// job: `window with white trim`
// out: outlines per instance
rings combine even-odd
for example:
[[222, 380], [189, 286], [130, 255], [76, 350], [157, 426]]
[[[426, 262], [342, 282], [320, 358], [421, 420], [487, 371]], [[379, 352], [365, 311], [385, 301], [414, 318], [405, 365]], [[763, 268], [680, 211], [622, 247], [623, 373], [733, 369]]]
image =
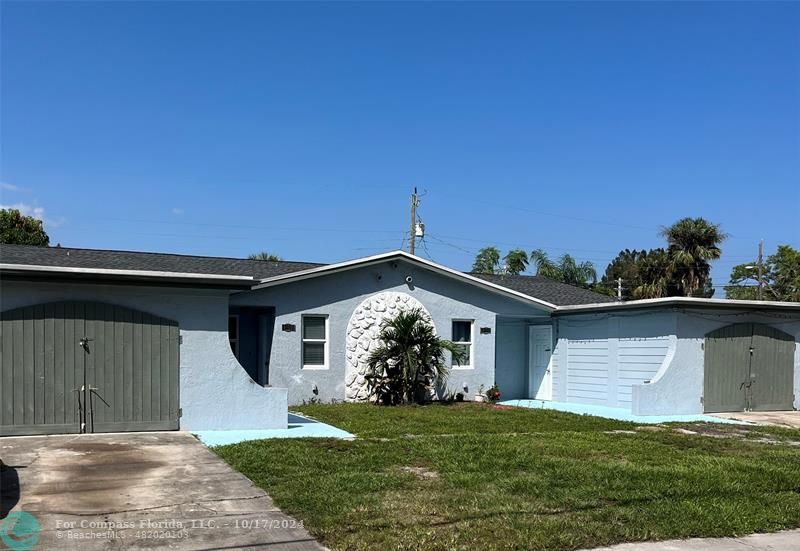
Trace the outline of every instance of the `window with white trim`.
[[229, 341], [231, 349], [234, 355], [238, 360], [239, 356], [239, 315], [229, 315], [229, 326], [228, 324]]
[[451, 358], [451, 366], [455, 369], [467, 369], [472, 368], [473, 348], [473, 320], [452, 320], [452, 342], [463, 352], [463, 357], [459, 363], [455, 358]]
[[310, 369], [326, 369], [328, 366], [328, 317], [324, 315], [304, 315], [302, 318], [302, 362], [303, 368]]

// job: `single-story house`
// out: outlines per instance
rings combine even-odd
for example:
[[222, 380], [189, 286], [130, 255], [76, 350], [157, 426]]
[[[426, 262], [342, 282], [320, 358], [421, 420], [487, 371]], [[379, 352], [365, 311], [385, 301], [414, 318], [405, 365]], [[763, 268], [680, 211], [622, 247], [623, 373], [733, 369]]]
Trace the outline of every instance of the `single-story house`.
[[470, 399], [496, 382], [504, 399], [523, 398], [620, 407], [640, 415], [797, 408], [800, 394], [800, 304], [677, 298], [625, 302], [539, 277], [464, 273], [399, 251], [329, 265], [281, 261], [275, 262], [155, 253], [0, 245], [0, 435], [171, 429], [200, 430], [286, 428], [288, 405], [314, 400], [367, 400], [364, 376], [367, 355], [374, 346], [382, 319], [411, 308], [423, 309], [441, 336], [461, 344], [469, 360], [452, 366], [446, 391], [462, 392]]

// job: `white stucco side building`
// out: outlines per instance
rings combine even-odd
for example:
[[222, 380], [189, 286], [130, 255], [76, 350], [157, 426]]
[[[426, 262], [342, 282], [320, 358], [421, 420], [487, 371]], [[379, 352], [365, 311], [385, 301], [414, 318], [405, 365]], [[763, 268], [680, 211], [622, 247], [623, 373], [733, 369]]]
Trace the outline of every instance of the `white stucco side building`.
[[[614, 304], [561, 307], [554, 315], [558, 335], [553, 358], [554, 399], [563, 402], [599, 405], [627, 409], [635, 415], [693, 414], [720, 411], [714, 401], [725, 405], [738, 403], [749, 409], [777, 409], [798, 409], [800, 401], [800, 305], [789, 303], [682, 298], [634, 301]], [[721, 364], [714, 364], [715, 350], [722, 350]], [[765, 385], [775, 390], [762, 396]], [[713, 391], [717, 396], [706, 396]]]

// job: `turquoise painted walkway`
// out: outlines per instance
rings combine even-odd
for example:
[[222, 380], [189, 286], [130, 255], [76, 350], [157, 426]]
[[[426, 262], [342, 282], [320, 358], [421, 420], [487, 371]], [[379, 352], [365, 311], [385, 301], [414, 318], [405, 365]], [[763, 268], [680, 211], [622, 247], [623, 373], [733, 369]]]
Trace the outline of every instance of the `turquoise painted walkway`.
[[193, 432], [205, 445], [210, 446], [233, 444], [245, 441], [253, 440], [279, 438], [305, 438], [310, 437], [352, 439], [354, 435], [330, 425], [313, 420], [300, 415], [288, 413], [288, 429], [256, 430], [237, 430], [199, 431]]
[[503, 405], [539, 409], [548, 409], [565, 412], [603, 417], [608, 418], [645, 424], [656, 424], [670, 422], [705, 422], [735, 424], [750, 424], [740, 421], [701, 414], [695, 415], [670, 415], [646, 416], [634, 415], [628, 409], [593, 405], [555, 402], [527, 399], [529, 400], [511, 400], [498, 402]]

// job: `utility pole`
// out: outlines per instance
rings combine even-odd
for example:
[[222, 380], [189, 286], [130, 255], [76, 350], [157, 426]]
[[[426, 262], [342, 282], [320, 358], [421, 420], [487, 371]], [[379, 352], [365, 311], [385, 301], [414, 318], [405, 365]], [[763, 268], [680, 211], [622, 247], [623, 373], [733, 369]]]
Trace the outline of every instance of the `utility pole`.
[[621, 302], [622, 300], [622, 278], [618, 278], [617, 281], [617, 300]]
[[418, 204], [417, 191], [416, 186], [411, 196], [410, 224], [409, 231], [409, 253], [414, 256], [415, 253], [416, 229], [416, 211]]
[[758, 250], [758, 259], [757, 263], [758, 277], [758, 301], [763, 300], [763, 239], [759, 241]]

